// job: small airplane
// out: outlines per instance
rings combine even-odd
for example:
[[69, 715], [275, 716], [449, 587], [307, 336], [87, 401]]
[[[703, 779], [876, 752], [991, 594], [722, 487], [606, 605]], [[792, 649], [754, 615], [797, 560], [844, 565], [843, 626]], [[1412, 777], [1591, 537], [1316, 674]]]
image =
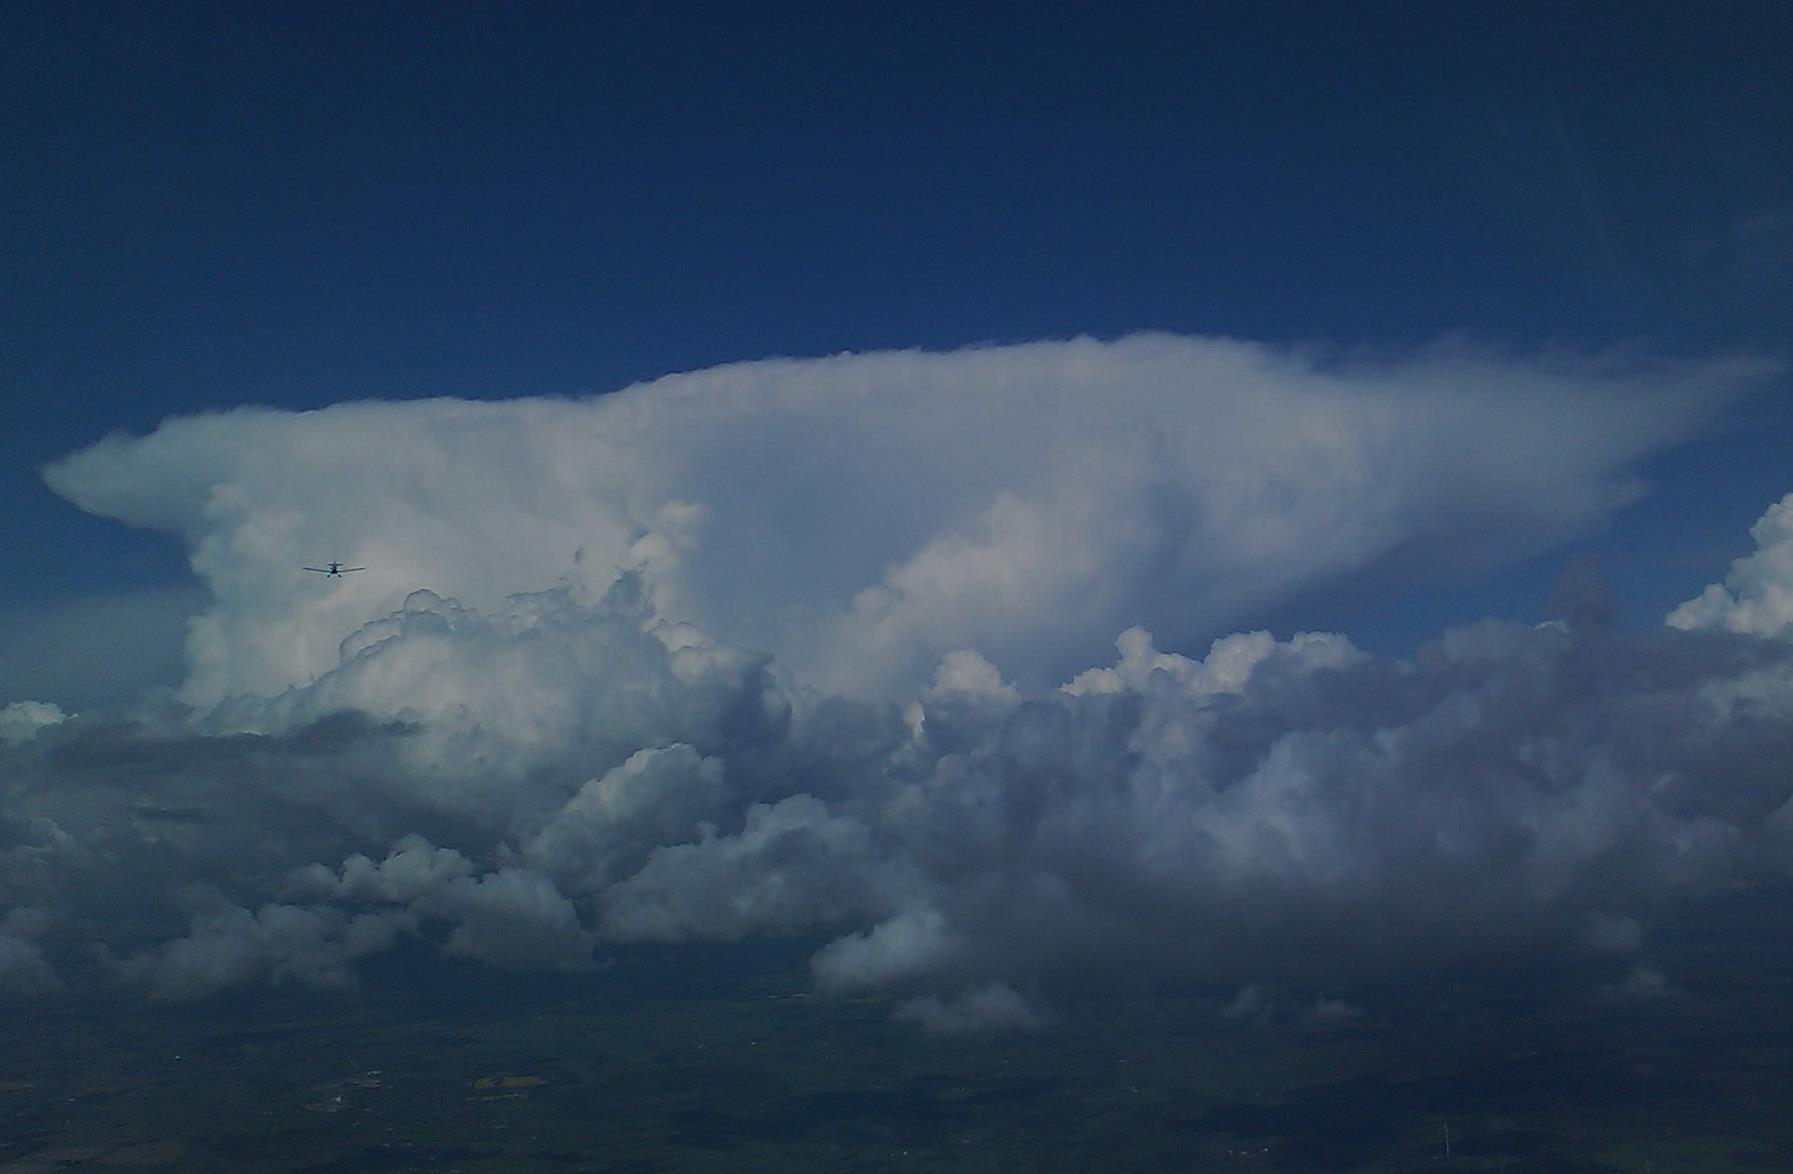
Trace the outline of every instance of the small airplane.
[[365, 567], [347, 567], [336, 561], [330, 561], [325, 568], [308, 566], [301, 568], [304, 570], [324, 574], [328, 577], [340, 577], [345, 574], [365, 570]]

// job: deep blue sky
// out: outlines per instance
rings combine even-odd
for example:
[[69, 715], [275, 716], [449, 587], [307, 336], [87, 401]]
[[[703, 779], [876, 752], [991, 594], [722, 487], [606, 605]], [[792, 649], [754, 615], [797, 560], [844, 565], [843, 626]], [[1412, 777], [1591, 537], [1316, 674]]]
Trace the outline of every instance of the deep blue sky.
[[[0, 447], [0, 535], [14, 570], [0, 582], [0, 609], [182, 578], [176, 546], [85, 517], [41, 488], [35, 467], [114, 429], [146, 431], [167, 415], [252, 402], [304, 408], [348, 398], [588, 392], [737, 358], [1159, 329], [1271, 339], [1402, 345], [1460, 331], [1497, 344], [1641, 345], [1676, 354], [1740, 347], [1782, 355], [1793, 349], [1793, 12], [1789, 4], [966, 5], [348, 5], [13, 4], [0, 11], [0, 147], [9, 165], [0, 204], [0, 379], [9, 409]], [[1665, 492], [1595, 546], [1642, 610], [1663, 606], [1712, 578], [1745, 543], [1742, 528], [1793, 482], [1785, 457], [1793, 412], [1772, 397], [1749, 407], [1732, 434], [1668, 458], [1656, 472]], [[1553, 560], [1481, 584], [1336, 617], [1375, 632], [1539, 605]]]

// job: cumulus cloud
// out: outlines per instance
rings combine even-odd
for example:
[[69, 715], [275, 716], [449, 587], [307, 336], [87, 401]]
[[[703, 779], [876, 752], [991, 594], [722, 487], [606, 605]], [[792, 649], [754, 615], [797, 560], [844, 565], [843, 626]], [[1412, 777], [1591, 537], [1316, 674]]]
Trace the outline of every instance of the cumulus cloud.
[[941, 912], [925, 906], [906, 910], [863, 931], [853, 931], [834, 940], [816, 955], [811, 963], [821, 989], [834, 994], [884, 988], [914, 982], [917, 978], [934, 975], [950, 968], [961, 950]]
[[[1407, 663], [1342, 653], [1336, 640], [1273, 644], [1236, 688], [1210, 693], [1214, 673], [1199, 661], [1157, 669], [1135, 689], [1036, 699], [990, 729], [976, 748], [934, 761], [918, 800], [892, 816], [933, 876], [952, 878], [932, 899], [945, 918], [930, 935], [965, 942], [977, 965], [1012, 979], [1077, 969], [1121, 975], [1133, 968], [1223, 978], [1365, 973], [1528, 944], [1583, 948], [1592, 921], [1655, 912], [1678, 899], [1785, 872], [1789, 860], [1774, 825], [1792, 786], [1784, 770], [1793, 741], [1778, 723], [1793, 693], [1793, 658], [1750, 642], [1692, 639], [1670, 631], [1623, 636], [1487, 623], [1452, 633]], [[1760, 709], [1740, 720], [1730, 690], [1744, 686]], [[1142, 639], [1123, 641], [1124, 663], [1149, 659]], [[1213, 654], [1228, 665], [1238, 648], [1224, 641]]]
[[383, 860], [377, 863], [359, 852], [345, 859], [338, 873], [316, 862], [291, 873], [285, 886], [288, 893], [354, 902], [408, 904], [438, 891], [449, 883], [468, 877], [474, 870], [472, 862], [453, 848], [439, 848], [415, 833], [401, 838]]
[[444, 946], [444, 954], [484, 961], [506, 969], [582, 970], [591, 968], [592, 942], [571, 902], [546, 878], [523, 870], [504, 868], [477, 878], [458, 877], [424, 903], [422, 908], [456, 922]]
[[[1161, 651], [1143, 628], [1124, 631], [1111, 664], [1083, 670], [1058, 690], [1023, 692], [982, 656], [954, 652], [910, 702], [885, 704], [785, 688], [776, 669], [688, 628], [666, 641], [652, 616], [611, 596], [588, 604], [560, 591], [517, 599], [492, 616], [440, 600], [411, 604], [348, 638], [336, 670], [274, 698], [126, 728], [65, 722], [6, 751], [5, 899], [49, 903], [106, 939], [97, 911], [129, 883], [167, 940], [116, 965], [160, 998], [190, 998], [239, 983], [348, 984], [358, 959], [412, 935], [442, 953], [504, 968], [582, 970], [614, 943], [833, 934], [812, 960], [821, 991], [905, 993], [908, 1019], [944, 1031], [997, 1015], [1002, 999], [964, 993], [1171, 974], [1221, 983], [1334, 981], [1521, 948], [1635, 957], [1646, 926], [1683, 902], [1792, 871], [1793, 646], [1742, 634], [1483, 623], [1450, 632], [1407, 661], [1369, 656], [1340, 635], [1244, 633], [1216, 639], [1202, 659]], [[514, 660], [509, 679], [585, 689], [571, 717], [473, 701], [498, 645]], [[374, 714], [335, 708], [352, 686], [405, 682]], [[430, 685], [416, 705], [399, 704], [418, 680]], [[192, 884], [219, 895], [193, 909]]]
[[0, 742], [23, 742], [35, 737], [39, 730], [59, 724], [67, 717], [56, 704], [28, 700], [0, 706]]
[[195, 899], [202, 907], [194, 912], [188, 934], [119, 961], [107, 959], [120, 979], [146, 986], [152, 999], [186, 1001], [245, 983], [263, 981], [276, 985], [291, 983], [313, 988], [346, 988], [356, 983], [351, 964], [356, 958], [388, 948], [397, 935], [414, 927], [408, 918], [391, 914], [366, 914], [351, 918], [337, 910], [269, 903], [254, 911], [229, 904], [220, 895], [207, 893]]
[[611, 889], [605, 898], [604, 927], [617, 940], [680, 940], [694, 938], [731, 941], [750, 936], [781, 936], [838, 924], [879, 906], [879, 870], [870, 829], [852, 818], [833, 814], [814, 796], [799, 793], [770, 806], [757, 804], [748, 809], [740, 833], [728, 836], [706, 835], [697, 842], [658, 847], [639, 872]]
[[312, 909], [335, 913], [342, 907], [375, 907], [372, 914], [414, 927], [431, 921], [448, 927], [442, 946], [444, 955], [484, 961], [506, 969], [587, 969], [591, 964], [592, 942], [571, 902], [544, 876], [527, 869], [504, 867], [478, 875], [473, 862], [456, 849], [438, 847], [417, 834], [401, 838], [378, 864], [360, 852], [347, 857], [338, 871], [315, 862], [289, 872], [283, 891], [290, 897], [313, 900]]
[[1734, 561], [1723, 584], [1708, 585], [1698, 597], [1681, 604], [1668, 616], [1668, 624], [1683, 629], [1713, 628], [1767, 636], [1784, 636], [1793, 626], [1793, 494], [1788, 495], [1770, 507], [1749, 531], [1757, 547], [1755, 553]]
[[[1400, 660], [1368, 654], [1341, 634], [1225, 630], [1263, 604], [1376, 568], [1406, 573], [1523, 553], [1594, 525], [1637, 492], [1632, 465], [1685, 433], [1759, 372], [1747, 364], [1515, 359], [1440, 350], [1393, 361], [1326, 361], [1232, 342], [1150, 338], [737, 365], [589, 400], [348, 405], [303, 415], [249, 411], [168, 423], [149, 438], [109, 440], [53, 468], [51, 482], [85, 507], [183, 534], [215, 600], [194, 630], [184, 693], [102, 719], [10, 706], [0, 750], [0, 908], [39, 908], [56, 933], [0, 932], [0, 986], [50, 994], [96, 946], [115, 975], [162, 999], [196, 998], [241, 984], [351, 985], [361, 960], [399, 943], [501, 969], [584, 971], [623, 943], [803, 938], [819, 991], [899, 996], [899, 1017], [936, 1033], [1040, 1025], [1027, 991], [1177, 978], [1237, 991], [1236, 1018], [1268, 1016], [1267, 989], [1342, 992], [1353, 978], [1522, 950], [1590, 954], [1639, 973], [1649, 927], [1697, 900], [1793, 874], [1793, 646], [1765, 622], [1703, 621], [1632, 633], [1612, 623], [1589, 579], [1559, 600], [1567, 624], [1468, 624]], [[1720, 601], [1735, 609], [1769, 597], [1779, 533], [1766, 519]], [[301, 579], [296, 564], [329, 556], [367, 563], [363, 577]]]
[[723, 760], [699, 755], [691, 746], [680, 744], [640, 750], [604, 775], [587, 781], [528, 843], [525, 856], [553, 876], [570, 893], [596, 893], [637, 873], [648, 862], [651, 851], [661, 844], [684, 844], [703, 834], [713, 837], [716, 826], [710, 821], [724, 810]]
[[946, 1001], [936, 996], [922, 996], [900, 1002], [895, 1011], [897, 1019], [914, 1023], [930, 1034], [949, 1035], [1002, 1030], [1035, 1030], [1045, 1025], [1044, 1017], [1011, 988], [1004, 983], [993, 983], [964, 991]]
[[36, 940], [46, 928], [48, 919], [42, 910], [22, 906], [11, 910], [0, 922], [0, 999], [23, 999], [60, 993], [62, 984], [44, 957]]
[[1269, 1022], [1272, 1012], [1271, 1000], [1260, 984], [1250, 983], [1241, 987], [1221, 1011], [1222, 1017], [1230, 1020], [1262, 1024]]

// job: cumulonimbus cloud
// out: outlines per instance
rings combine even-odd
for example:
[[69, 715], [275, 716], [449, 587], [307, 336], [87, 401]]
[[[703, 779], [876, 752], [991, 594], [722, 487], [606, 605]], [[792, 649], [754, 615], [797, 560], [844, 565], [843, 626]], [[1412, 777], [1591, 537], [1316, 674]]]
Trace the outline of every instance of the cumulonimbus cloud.
[[[1440, 351], [1396, 361], [1327, 364], [1245, 344], [1151, 338], [731, 366], [584, 402], [360, 404], [303, 415], [250, 411], [169, 423], [149, 438], [108, 441], [52, 469], [52, 483], [88, 508], [183, 534], [216, 599], [194, 635], [185, 706], [146, 707], [127, 722], [18, 709], [0, 754], [0, 908], [22, 908], [0, 940], [0, 991], [42, 998], [87, 975], [182, 999], [245, 983], [352, 984], [360, 959], [406, 940], [495, 967], [579, 971], [621, 943], [810, 937], [819, 989], [899, 994], [903, 1016], [935, 1032], [1041, 1025], [1031, 994], [1070, 983], [1180, 976], [1236, 986], [1389, 971], [1515, 949], [1596, 950], [1646, 973], [1649, 926], [1688, 901], [1793, 870], [1793, 646], [1763, 625], [1712, 621], [1627, 633], [1581, 615], [1566, 625], [1475, 624], [1446, 633], [1408, 660], [1370, 656], [1336, 633], [1226, 632], [1227, 622], [1272, 599], [1399, 557], [1412, 567], [1525, 552], [1591, 525], [1635, 494], [1634, 461], [1687, 432], [1761, 371], [1751, 365], [1522, 360]], [[1768, 598], [1792, 585], [1781, 562], [1760, 555], [1732, 575], [1733, 601]], [[334, 555], [370, 565], [363, 579], [304, 579], [295, 564]]]
[[[1635, 462], [1686, 435], [1769, 370], [1749, 359], [1673, 363], [1622, 357], [1516, 356], [1447, 346], [1391, 358], [1313, 355], [1230, 340], [1147, 335], [926, 353], [899, 352], [743, 363], [672, 377], [586, 400], [361, 402], [303, 413], [250, 409], [168, 421], [148, 437], [111, 437], [48, 468], [49, 485], [88, 511], [181, 535], [215, 602], [192, 626], [185, 698], [200, 705], [305, 683], [336, 664], [340, 639], [422, 587], [482, 609], [569, 577], [598, 595], [626, 568], [645, 567], [662, 611], [741, 646], [765, 651], [818, 687], [890, 698], [923, 682], [945, 651], [972, 646], [1036, 689], [1091, 661], [1117, 631], [1139, 623], [1177, 645], [1214, 636], [1291, 593], [1392, 561], [1411, 571], [1463, 568], [1537, 550], [1586, 531], [1640, 494]], [[370, 568], [340, 581], [314, 582], [296, 568], [335, 557]]]

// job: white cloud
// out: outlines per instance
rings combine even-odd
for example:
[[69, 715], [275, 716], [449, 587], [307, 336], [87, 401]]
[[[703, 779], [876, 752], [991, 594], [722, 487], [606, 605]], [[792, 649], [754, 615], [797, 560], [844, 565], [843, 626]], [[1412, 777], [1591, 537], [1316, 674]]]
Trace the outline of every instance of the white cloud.
[[[299, 414], [253, 409], [169, 421], [147, 438], [112, 437], [49, 468], [50, 486], [88, 510], [181, 535], [215, 601], [192, 627], [185, 698], [205, 706], [237, 693], [273, 694], [332, 669], [342, 637], [425, 586], [485, 611], [565, 577], [595, 597], [627, 566], [643, 571], [659, 613], [776, 658], [819, 688], [897, 696], [919, 686], [945, 652], [972, 647], [1032, 689], [1063, 679], [1122, 629], [1138, 623], [1179, 644], [1210, 637], [1280, 598], [1393, 559], [1409, 571], [1466, 567], [1536, 550], [1587, 531], [1640, 493], [1633, 464], [1689, 432], [1767, 372], [1760, 364], [1523, 357], [1440, 348], [1390, 360], [1328, 360], [1236, 341], [1143, 335], [1106, 343], [1085, 339], [934, 354], [906, 352], [733, 364], [585, 400], [360, 402]], [[330, 557], [367, 565], [368, 571], [332, 581], [297, 568]]]
[[1768, 636], [1784, 636], [1793, 626], [1793, 494], [1789, 494], [1769, 508], [1750, 530], [1757, 550], [1733, 562], [1723, 584], [1708, 585], [1699, 596], [1680, 605], [1668, 616], [1667, 623], [1681, 629], [1717, 629]]
[[67, 717], [56, 704], [34, 701], [19, 701], [0, 707], [0, 742], [22, 742], [34, 738], [39, 731], [62, 723]]
[[904, 911], [863, 931], [856, 931], [836, 939], [815, 956], [811, 964], [822, 990], [839, 993], [897, 985], [949, 968], [961, 953], [943, 914], [925, 906]]
[[[420, 836], [410, 835], [399, 840], [385, 858], [377, 864], [358, 852], [344, 860], [339, 877], [334, 877], [325, 869], [321, 896], [352, 902], [407, 904], [433, 893], [450, 883], [470, 876], [474, 870], [473, 863], [455, 849], [436, 847]], [[289, 882], [289, 889], [297, 881], [316, 875], [314, 865]]]
[[468, 957], [510, 969], [543, 968], [573, 970], [589, 968], [593, 942], [574, 907], [549, 878], [523, 868], [506, 867], [478, 875], [474, 863], [456, 849], [439, 847], [420, 836], [410, 835], [399, 840], [378, 864], [359, 852], [348, 857], [337, 871], [315, 863], [289, 873], [284, 892], [290, 897], [351, 906], [395, 906], [410, 920], [442, 922], [452, 926], [442, 949], [450, 956]]
[[1297, 633], [1287, 644], [1280, 644], [1269, 631], [1235, 633], [1216, 639], [1202, 661], [1156, 650], [1152, 634], [1139, 626], [1124, 631], [1115, 642], [1121, 658], [1114, 666], [1085, 670], [1062, 688], [1073, 696], [1088, 694], [1146, 693], [1162, 686], [1199, 694], [1238, 693], [1260, 663], [1273, 655], [1298, 660], [1310, 668], [1341, 666], [1363, 659], [1345, 636], [1334, 633]]

